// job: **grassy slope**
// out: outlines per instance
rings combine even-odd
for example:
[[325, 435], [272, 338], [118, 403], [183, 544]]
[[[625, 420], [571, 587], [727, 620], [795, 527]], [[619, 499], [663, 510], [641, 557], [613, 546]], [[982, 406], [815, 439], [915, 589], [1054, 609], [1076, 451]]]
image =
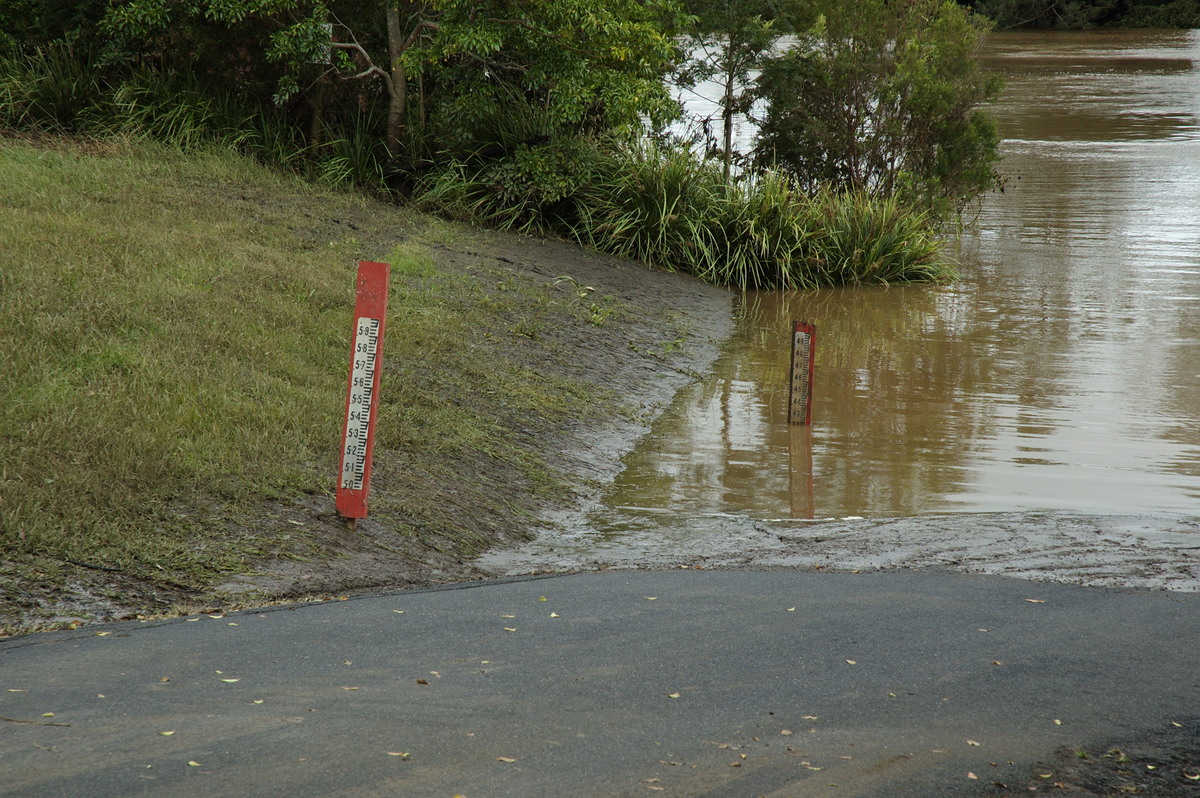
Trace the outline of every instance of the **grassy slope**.
[[[386, 359], [405, 366], [386, 375], [378, 433], [417, 461], [379, 495], [371, 513], [430, 547], [470, 555], [505, 532], [462, 522], [461, 507], [491, 515], [520, 514], [514, 495], [555, 489], [544, 463], [509, 434], [519, 419], [555, 419], [595, 402], [596, 392], [537, 373], [493, 347], [484, 358], [467, 341], [519, 338], [538, 314], [585, 317], [589, 309], [565, 292], [531, 284], [487, 290], [477, 274], [435, 266], [425, 246], [457, 233], [426, 217], [289, 178], [223, 153], [183, 155], [141, 145], [30, 143], [0, 136], [0, 549], [8, 558], [37, 555], [92, 564], [179, 586], [199, 587], [269, 554], [293, 556], [320, 546], [294, 525], [264, 523], [271, 500], [328, 499], [340, 436], [355, 263], [359, 259], [386, 259], [394, 266]], [[504, 489], [455, 483], [448, 492], [437, 490], [466, 461], [509, 475]]]

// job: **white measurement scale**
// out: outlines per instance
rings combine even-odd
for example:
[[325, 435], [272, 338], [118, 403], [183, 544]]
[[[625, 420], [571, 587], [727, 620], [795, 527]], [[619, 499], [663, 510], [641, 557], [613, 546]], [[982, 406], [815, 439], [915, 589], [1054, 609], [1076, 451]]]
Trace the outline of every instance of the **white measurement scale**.
[[350, 490], [362, 490], [367, 458], [367, 442], [372, 412], [380, 323], [380, 319], [361, 317], [357, 319], [345, 430], [345, 444], [342, 457], [341, 476], [341, 487]]

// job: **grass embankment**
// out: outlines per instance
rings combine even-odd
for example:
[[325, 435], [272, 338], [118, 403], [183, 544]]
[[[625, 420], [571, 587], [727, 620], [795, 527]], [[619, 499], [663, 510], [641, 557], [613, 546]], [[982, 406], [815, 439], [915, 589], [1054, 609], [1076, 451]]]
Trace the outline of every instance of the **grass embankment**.
[[[178, 587], [195, 589], [266, 556], [296, 557], [319, 545], [298, 523], [285, 523], [277, 508], [304, 496], [330, 500], [341, 431], [356, 260], [385, 259], [393, 264], [385, 374], [377, 436], [413, 460], [378, 493], [371, 515], [427, 546], [467, 556], [495, 541], [458, 510], [512, 515], [518, 494], [554, 488], [546, 465], [510, 434], [517, 420], [554, 419], [593, 400], [595, 395], [505, 358], [501, 346], [483, 350], [469, 343], [512, 339], [538, 310], [587, 318], [589, 306], [554, 286], [508, 281], [505, 291], [484, 290], [485, 275], [439, 268], [422, 245], [453, 234], [449, 226], [388, 205], [290, 178], [240, 156], [216, 153], [185, 155], [145, 144], [52, 142], [36, 146], [0, 135], [0, 548], [9, 560], [27, 555], [89, 564]], [[469, 480], [447, 478], [466, 461], [506, 473], [510, 490], [473, 489]]]

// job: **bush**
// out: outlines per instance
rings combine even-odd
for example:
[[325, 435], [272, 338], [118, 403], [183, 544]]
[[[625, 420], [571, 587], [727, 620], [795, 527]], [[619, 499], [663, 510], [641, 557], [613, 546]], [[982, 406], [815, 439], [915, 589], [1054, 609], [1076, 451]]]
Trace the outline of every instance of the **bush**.
[[[691, 150], [652, 145], [598, 144], [577, 140], [556, 153], [545, 147], [532, 162], [528, 155], [481, 166], [458, 162], [437, 170], [420, 188], [416, 201], [425, 208], [504, 229], [565, 235], [586, 247], [638, 260], [654, 267], [688, 272], [703, 280], [739, 288], [815, 288], [829, 285], [949, 280], [954, 272], [941, 260], [939, 242], [928, 214], [905, 206], [900, 200], [879, 198], [860, 192], [826, 190], [807, 197], [779, 173], [766, 172], [734, 182], [724, 180], [720, 163], [700, 158]], [[541, 183], [542, 168], [562, 157], [572, 166]]]

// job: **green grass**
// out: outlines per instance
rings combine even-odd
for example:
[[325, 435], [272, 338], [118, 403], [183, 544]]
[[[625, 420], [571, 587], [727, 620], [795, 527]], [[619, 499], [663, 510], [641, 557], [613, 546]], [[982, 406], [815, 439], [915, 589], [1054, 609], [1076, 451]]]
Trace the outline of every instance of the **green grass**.
[[[198, 150], [185, 155], [152, 145], [116, 141], [36, 146], [0, 137], [0, 322], [0, 551], [40, 553], [194, 585], [286, 546], [283, 532], [254, 524], [271, 501], [331, 493], [341, 429], [356, 260], [385, 258], [394, 264], [385, 379], [378, 434], [395, 448], [379, 456], [417, 460], [372, 512], [410, 533], [469, 551], [487, 542], [454, 536], [469, 524], [438, 503], [432, 484], [469, 458], [500, 464], [535, 487], [551, 483], [541, 462], [512, 440], [509, 422], [518, 415], [552, 417], [590, 400], [584, 393], [499, 358], [470, 351], [472, 336], [511, 336], [514, 319], [563, 292], [527, 286], [513, 295], [521, 307], [499, 307], [477, 275], [440, 269], [417, 244], [395, 245], [408, 231], [437, 236], [438, 224], [388, 206], [289, 177], [228, 152]], [[357, 233], [336, 221], [357, 218]]]

